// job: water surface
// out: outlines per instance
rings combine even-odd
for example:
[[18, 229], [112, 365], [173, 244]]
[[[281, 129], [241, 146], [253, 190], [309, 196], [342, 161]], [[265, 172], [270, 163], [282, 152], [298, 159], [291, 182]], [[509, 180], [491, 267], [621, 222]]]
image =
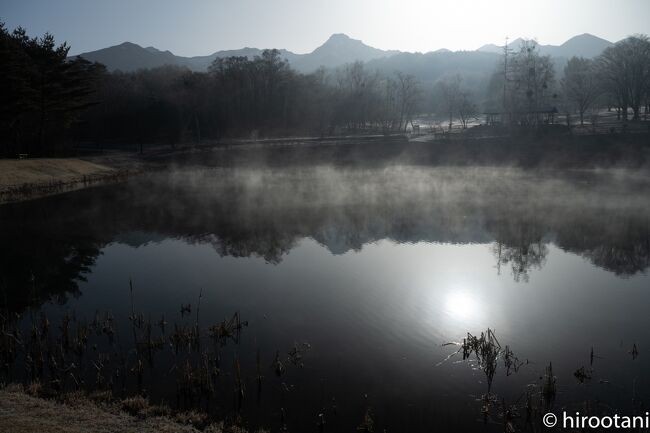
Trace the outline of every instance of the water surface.
[[[632, 413], [646, 396], [650, 379], [644, 348], [650, 347], [647, 313], [650, 297], [650, 200], [647, 173], [621, 171], [524, 171], [506, 168], [452, 168], [405, 166], [363, 168], [322, 166], [285, 168], [213, 168], [179, 167], [172, 172], [137, 177], [123, 184], [94, 188], [0, 208], [0, 280], [6, 307], [27, 317], [42, 307], [54, 323], [67, 312], [79, 320], [110, 312], [116, 318], [119, 345], [129, 346], [131, 304], [129, 281], [133, 282], [135, 308], [149, 319], [192, 324], [201, 292], [199, 324], [204, 329], [238, 311], [248, 323], [239, 340], [214, 350], [222, 362], [217, 397], [207, 404], [210, 410], [227, 417], [234, 413], [235, 358], [239, 361], [247, 391], [241, 410], [247, 424], [280, 427], [282, 407], [289, 430], [315, 431], [319, 413], [325, 413], [328, 429], [351, 431], [359, 425], [369, 406], [374, 413], [376, 431], [428, 431], [449, 426], [500, 431], [501, 425], [481, 423], [479, 397], [488, 390], [483, 372], [455, 356], [445, 361], [458, 347], [442, 345], [489, 328], [527, 364], [510, 376], [499, 366], [491, 391], [514, 403], [551, 361], [558, 379], [557, 408], [592, 400]], [[145, 389], [152, 399], [176, 404], [178, 360], [168, 349], [157, 355], [155, 367], [145, 374]], [[276, 377], [271, 366], [277, 351], [283, 358], [296, 344], [307, 349], [299, 366], [288, 363], [285, 375]], [[575, 369], [589, 365], [592, 346], [595, 354], [593, 379], [582, 385], [572, 376]], [[264, 377], [262, 393], [257, 393], [257, 353]], [[181, 304], [193, 304], [192, 314], [181, 316]], [[635, 343], [641, 355], [633, 360], [630, 351]], [[99, 352], [108, 349], [99, 337]]]

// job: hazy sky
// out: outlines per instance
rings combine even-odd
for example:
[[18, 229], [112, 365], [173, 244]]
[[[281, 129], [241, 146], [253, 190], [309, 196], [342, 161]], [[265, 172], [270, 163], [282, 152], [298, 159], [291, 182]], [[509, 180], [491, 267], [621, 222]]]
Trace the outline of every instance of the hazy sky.
[[321, 44], [333, 33], [345, 33], [377, 48], [427, 52], [440, 48], [473, 50], [486, 43], [502, 44], [504, 36], [535, 38], [542, 44], [559, 44], [575, 34], [590, 33], [615, 42], [632, 33], [650, 33], [650, 0], [481, 0], [471, 1], [455, 0], [442, 2], [436, 0], [400, 1], [386, 0], [48, 0], [0, 0], [0, 19], [11, 29], [21, 24], [33, 35], [51, 31], [59, 41], [67, 41], [72, 46], [71, 54], [93, 50], [127, 41], [168, 50], [180, 55], [206, 55], [218, 50], [248, 46], [262, 48], [285, 48], [298, 53], [309, 52]]

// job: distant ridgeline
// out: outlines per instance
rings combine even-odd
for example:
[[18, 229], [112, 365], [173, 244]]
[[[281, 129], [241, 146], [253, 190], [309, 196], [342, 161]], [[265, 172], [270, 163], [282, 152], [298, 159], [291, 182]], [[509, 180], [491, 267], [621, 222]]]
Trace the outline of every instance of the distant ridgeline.
[[[454, 52], [444, 49], [423, 53], [402, 52], [394, 50], [383, 50], [368, 46], [361, 41], [353, 39], [344, 34], [334, 34], [324, 44], [307, 54], [296, 54], [285, 49], [278, 49], [281, 58], [286, 59], [294, 70], [304, 73], [315, 72], [319, 67], [336, 68], [355, 61], [372, 62], [372, 69], [378, 69], [390, 72], [397, 69], [423, 80], [434, 80], [439, 77], [431, 77], [432, 72], [445, 69], [445, 73], [458, 72], [458, 66], [483, 66], [489, 68], [489, 73], [493, 72], [492, 65], [484, 59], [489, 59], [493, 62], [503, 53], [504, 47], [491, 44], [484, 45], [475, 51], [462, 51]], [[148, 69], [168, 65], [184, 67], [197, 72], [206, 72], [215, 59], [230, 57], [246, 57], [251, 59], [262, 54], [262, 49], [245, 47], [241, 49], [217, 51], [209, 55], [189, 57], [175, 55], [169, 51], [162, 51], [153, 47], [144, 48], [131, 42], [125, 42], [118, 45], [80, 54], [82, 58], [104, 64], [111, 71], [133, 72], [139, 69]], [[583, 34], [572, 38], [561, 45], [538, 45], [540, 54], [557, 58], [568, 59], [575, 56], [589, 58], [593, 58], [599, 55], [613, 43], [589, 34]], [[525, 40], [517, 39], [508, 43], [511, 48], [518, 49]], [[453, 65], [447, 65], [453, 58]]]
[[628, 38], [615, 44], [587, 34], [575, 37], [560, 46], [539, 45], [533, 41], [517, 40], [505, 48], [487, 44], [475, 51], [451, 52], [445, 49], [423, 54], [379, 50], [341, 34], [333, 35], [326, 43], [307, 54], [295, 54], [285, 50], [261, 50], [253, 48], [217, 52], [207, 56], [183, 57], [151, 47], [146, 48], [130, 43], [69, 57], [67, 44], [57, 46], [52, 35], [31, 39], [22, 28], [11, 32], [2, 25], [0, 32], [2, 87], [0, 132], [4, 138], [0, 148], [1, 156], [64, 154], [76, 148], [94, 149], [128, 144], [131, 149], [143, 149], [145, 144], [197, 143], [237, 137], [253, 138], [297, 136], [319, 137], [358, 134], [399, 134], [418, 129], [416, 118], [425, 113], [439, 130], [463, 129], [486, 121], [483, 113], [490, 113], [487, 123], [535, 129], [549, 124], [595, 123], [599, 109], [615, 110], [620, 120], [626, 122], [629, 109], [634, 120], [640, 119], [648, 102], [650, 43], [643, 35]]

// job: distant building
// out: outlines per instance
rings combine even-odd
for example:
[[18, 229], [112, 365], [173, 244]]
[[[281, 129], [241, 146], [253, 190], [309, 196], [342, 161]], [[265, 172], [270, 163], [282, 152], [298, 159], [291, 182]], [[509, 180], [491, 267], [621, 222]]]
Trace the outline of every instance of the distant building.
[[533, 111], [513, 112], [492, 111], [484, 112], [485, 120], [486, 125], [500, 125], [505, 124], [528, 125], [553, 124], [555, 120], [555, 116], [558, 112], [557, 108], [553, 107], [550, 107], [546, 109]]

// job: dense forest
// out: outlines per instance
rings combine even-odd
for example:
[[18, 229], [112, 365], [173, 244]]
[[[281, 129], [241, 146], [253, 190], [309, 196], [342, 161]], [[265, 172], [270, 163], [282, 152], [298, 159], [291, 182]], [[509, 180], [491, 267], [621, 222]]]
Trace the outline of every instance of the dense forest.
[[182, 67], [168, 66], [131, 72], [108, 72], [103, 65], [89, 62], [80, 57], [70, 57], [68, 44], [57, 45], [53, 36], [31, 37], [21, 28], [11, 31], [0, 24], [0, 132], [3, 137], [0, 154], [6, 156], [63, 154], [74, 146], [91, 144], [109, 147], [115, 145], [176, 144], [233, 137], [249, 138], [296, 135], [322, 136], [366, 132], [387, 134], [406, 131], [416, 116], [426, 113], [445, 120], [445, 126], [459, 125], [464, 128], [482, 113], [495, 113], [500, 124], [539, 127], [553, 120], [552, 113], [563, 113], [569, 126], [572, 121], [583, 123], [600, 108], [615, 110], [622, 121], [638, 120], [647, 115], [650, 95], [650, 40], [644, 35], [632, 36], [607, 49], [596, 59], [572, 58], [560, 72], [550, 57], [541, 55], [534, 41], [526, 41], [513, 49], [506, 49], [486, 89], [480, 92], [461, 74], [442, 77], [433, 84], [424, 85], [411, 75], [396, 71], [390, 74], [373, 71], [360, 61], [332, 70], [320, 69], [307, 75], [293, 70], [278, 50], [266, 50], [260, 56], [217, 58], [206, 72], [194, 72]]
[[2, 140], [1, 154], [10, 155], [22, 152], [35, 154], [56, 153], [66, 141], [68, 130], [80, 117], [81, 111], [93, 104], [99, 102], [96, 98], [104, 69], [101, 65], [88, 62], [80, 58], [71, 60], [67, 58], [69, 47], [65, 44], [57, 46], [52, 35], [47, 34], [41, 38], [30, 38], [21, 27], [10, 33], [0, 23], [0, 126]]

